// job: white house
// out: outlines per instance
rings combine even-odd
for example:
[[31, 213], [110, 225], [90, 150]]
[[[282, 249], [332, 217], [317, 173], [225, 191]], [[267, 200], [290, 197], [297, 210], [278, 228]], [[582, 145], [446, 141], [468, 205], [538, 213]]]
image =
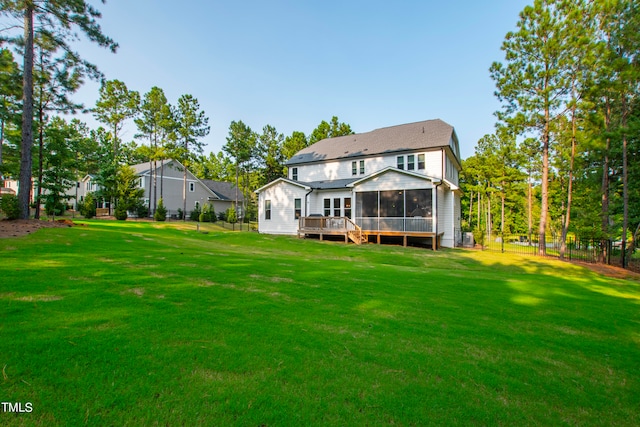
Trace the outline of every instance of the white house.
[[435, 248], [437, 243], [445, 247], [452, 247], [461, 243], [459, 173], [461, 169], [459, 143], [453, 126], [437, 119], [378, 129], [370, 132], [321, 140], [297, 153], [287, 162], [288, 176], [269, 183], [256, 191], [259, 196], [259, 232], [270, 234], [311, 235], [341, 235], [358, 243], [374, 240], [380, 243], [381, 239], [390, 236], [402, 237], [405, 245], [408, 239], [429, 239]]

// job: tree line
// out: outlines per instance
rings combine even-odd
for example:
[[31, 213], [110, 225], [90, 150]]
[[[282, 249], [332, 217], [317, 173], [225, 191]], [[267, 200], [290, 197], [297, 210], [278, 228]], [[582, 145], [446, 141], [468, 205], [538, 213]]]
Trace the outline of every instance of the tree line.
[[[570, 232], [580, 239], [596, 239], [602, 247], [602, 256], [607, 257], [608, 240], [620, 242], [622, 265], [626, 267], [630, 254], [634, 251], [640, 230], [640, 146], [638, 131], [640, 127], [639, 90], [640, 12], [638, 2], [631, 0], [536, 0], [520, 13], [517, 29], [507, 34], [502, 45], [505, 57], [503, 62], [496, 62], [489, 68], [502, 107], [496, 114], [498, 120], [495, 132], [482, 138], [477, 144], [474, 155], [463, 162], [462, 187], [464, 192], [463, 207], [465, 228], [476, 230], [478, 234], [515, 233], [538, 237], [539, 253], [545, 254], [548, 234], [552, 234], [565, 243]], [[567, 249], [563, 244], [560, 255]]]

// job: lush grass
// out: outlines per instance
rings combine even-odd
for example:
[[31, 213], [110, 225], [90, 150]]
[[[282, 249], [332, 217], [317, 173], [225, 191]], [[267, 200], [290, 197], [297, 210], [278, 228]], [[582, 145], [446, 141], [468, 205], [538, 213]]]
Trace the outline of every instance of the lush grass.
[[640, 283], [606, 278], [571, 264], [491, 253], [454, 250], [439, 251], [374, 245], [357, 246], [211, 229], [209, 234], [196, 233], [193, 225], [90, 221], [86, 227], [41, 230], [24, 238], [0, 240], [0, 393], [0, 402], [32, 402], [33, 412], [19, 415], [0, 412], [1, 425], [381, 425], [640, 425]]

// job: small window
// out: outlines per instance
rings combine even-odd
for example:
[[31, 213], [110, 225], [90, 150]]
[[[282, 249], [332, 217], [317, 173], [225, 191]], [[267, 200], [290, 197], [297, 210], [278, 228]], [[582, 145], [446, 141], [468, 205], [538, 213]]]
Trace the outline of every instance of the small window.
[[331, 199], [327, 198], [325, 198], [324, 201], [324, 216], [327, 217], [331, 216]]
[[358, 162], [354, 161], [351, 163], [352, 169], [352, 174], [353, 176], [357, 175], [357, 171], [358, 171], [357, 167], [357, 163]]
[[415, 155], [408, 155], [407, 158], [407, 170], [409, 170], [410, 171], [415, 169]]
[[364, 160], [360, 160], [359, 164], [360, 168], [359, 173], [362, 175], [366, 174], [365, 173], [365, 164]]
[[294, 217], [297, 221], [301, 216], [301, 200], [300, 198], [296, 198], [295, 200], [294, 198]]
[[295, 181], [299, 180], [298, 179], [298, 169], [299, 168], [296, 167], [292, 168], [291, 179]]
[[425, 168], [425, 154], [418, 154], [418, 169], [420, 170], [424, 170]]
[[340, 198], [334, 198], [334, 204], [333, 208], [334, 212], [334, 217], [340, 217], [341, 215], [341, 207]]
[[344, 201], [344, 213], [345, 217], [351, 218], [351, 198], [345, 198]]
[[194, 192], [195, 190], [195, 183], [193, 182], [189, 182], [189, 190], [190, 192]]
[[404, 156], [397, 156], [397, 168], [400, 169], [404, 169]]
[[265, 212], [265, 220], [270, 220], [271, 218], [271, 200], [265, 200], [264, 210]]

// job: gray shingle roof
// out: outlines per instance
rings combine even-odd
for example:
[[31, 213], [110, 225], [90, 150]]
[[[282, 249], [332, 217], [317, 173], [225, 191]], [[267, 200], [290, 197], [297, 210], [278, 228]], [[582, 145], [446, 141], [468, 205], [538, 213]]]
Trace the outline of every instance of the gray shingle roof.
[[347, 188], [348, 185], [362, 178], [348, 178], [350, 179], [326, 180], [322, 181], [306, 182], [300, 182], [300, 183], [316, 190], [337, 189], [342, 189]]
[[[225, 182], [203, 179], [200, 181], [204, 184], [222, 200], [235, 201], [236, 193], [236, 187], [234, 183]], [[238, 201], [240, 202], [244, 200], [244, 197], [241, 189], [238, 189]]]
[[286, 164], [290, 165], [311, 162], [331, 160], [382, 154], [395, 152], [437, 148], [448, 146], [455, 133], [452, 126], [439, 119], [429, 120], [377, 129], [369, 132], [332, 138], [324, 139], [296, 153]]

